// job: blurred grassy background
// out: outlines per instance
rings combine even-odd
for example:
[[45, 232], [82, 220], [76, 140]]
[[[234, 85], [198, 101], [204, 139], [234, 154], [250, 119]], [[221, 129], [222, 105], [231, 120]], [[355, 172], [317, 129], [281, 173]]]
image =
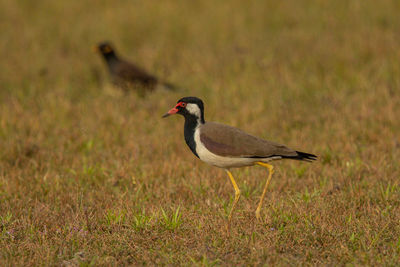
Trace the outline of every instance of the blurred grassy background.
[[[96, 1], [18, 1], [0, 0], [0, 265], [109, 265], [146, 264], [213, 265], [304, 264], [309, 265], [380, 264], [399, 265], [400, 248], [399, 169], [400, 103], [400, 2], [395, 0], [309, 1]], [[206, 102], [206, 119], [236, 126], [256, 135], [320, 156], [317, 163], [278, 162], [263, 210], [264, 223], [254, 221], [254, 213], [267, 173], [260, 168], [243, 169], [233, 172], [243, 193], [233, 224], [231, 236], [227, 236], [224, 228], [234, 191], [224, 172], [200, 162], [192, 155], [183, 140], [183, 120], [179, 118], [160, 118], [181, 96], [196, 95]], [[121, 55], [185, 89], [174, 93], [156, 92], [144, 100], [133, 94], [125, 95], [111, 86], [102, 59], [91, 51], [91, 46], [103, 40], [111, 40]]]

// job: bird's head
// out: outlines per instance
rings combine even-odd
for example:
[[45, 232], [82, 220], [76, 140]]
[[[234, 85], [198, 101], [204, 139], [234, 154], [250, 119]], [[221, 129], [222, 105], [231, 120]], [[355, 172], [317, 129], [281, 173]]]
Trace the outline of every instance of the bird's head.
[[204, 105], [202, 100], [196, 97], [184, 97], [177, 101], [177, 103], [174, 108], [170, 109], [167, 113], [163, 115], [163, 118], [167, 117], [174, 114], [179, 114], [185, 117], [186, 118], [190, 117], [194, 117], [202, 123], [204, 123]]
[[115, 54], [115, 52], [112, 46], [109, 42], [103, 42], [94, 47], [94, 51], [98, 52], [104, 55]]

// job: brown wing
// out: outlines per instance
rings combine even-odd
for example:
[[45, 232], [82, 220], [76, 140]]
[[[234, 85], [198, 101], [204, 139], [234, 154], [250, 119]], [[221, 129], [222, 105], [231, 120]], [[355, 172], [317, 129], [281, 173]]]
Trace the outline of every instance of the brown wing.
[[139, 82], [148, 85], [157, 83], [157, 79], [154, 75], [149, 74], [144, 70], [126, 61], [124, 61], [120, 60], [117, 65], [116, 63], [113, 67], [112, 71], [114, 75], [118, 76], [118, 78], [133, 82]]
[[285, 156], [289, 157], [297, 155], [297, 152], [283, 145], [265, 140], [248, 134], [241, 130], [233, 127], [217, 123], [207, 122], [200, 128], [200, 139], [207, 149], [216, 154], [221, 156], [242, 157], [256, 157], [265, 158], [273, 156]]

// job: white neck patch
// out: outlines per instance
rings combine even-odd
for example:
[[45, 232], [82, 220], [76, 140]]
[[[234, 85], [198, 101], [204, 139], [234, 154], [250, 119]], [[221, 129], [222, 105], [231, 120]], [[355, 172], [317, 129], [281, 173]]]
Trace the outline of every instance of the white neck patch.
[[197, 104], [189, 103], [186, 106], [186, 110], [191, 114], [195, 116], [199, 119], [201, 118], [201, 111], [198, 105]]

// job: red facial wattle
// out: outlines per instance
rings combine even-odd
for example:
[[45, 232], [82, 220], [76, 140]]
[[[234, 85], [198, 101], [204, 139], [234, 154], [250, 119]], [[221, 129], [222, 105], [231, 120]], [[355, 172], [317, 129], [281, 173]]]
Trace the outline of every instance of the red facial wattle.
[[175, 113], [179, 112], [179, 107], [180, 107], [184, 108], [186, 105], [187, 104], [183, 102], [179, 102], [174, 108], [170, 109], [167, 113], [162, 116], [164, 118], [170, 115], [177, 114]]

